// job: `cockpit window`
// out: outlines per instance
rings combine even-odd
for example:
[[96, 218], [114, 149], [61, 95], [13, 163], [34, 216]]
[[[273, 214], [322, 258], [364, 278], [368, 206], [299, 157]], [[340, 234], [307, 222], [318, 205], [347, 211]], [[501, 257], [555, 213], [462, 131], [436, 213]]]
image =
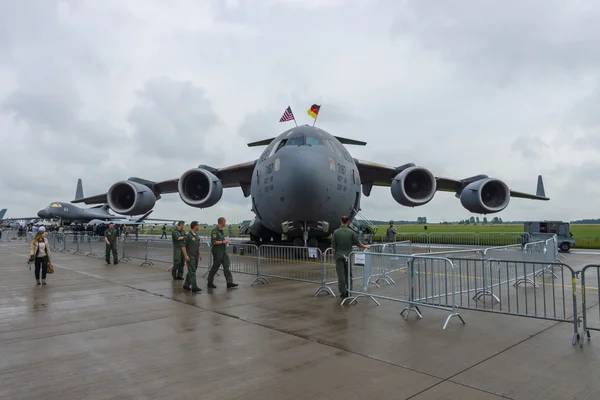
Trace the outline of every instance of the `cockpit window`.
[[48, 207], [53, 208], [60, 208], [62, 207], [61, 204], [57, 203], [50, 203]]
[[306, 136], [306, 144], [311, 146], [320, 145], [324, 145], [324, 143], [322, 139], [317, 137], [312, 137], [308, 136], [307, 138]]
[[300, 136], [289, 138], [286, 143], [286, 146], [297, 146], [304, 145], [305, 143], [305, 136], [303, 135], [304, 136]]
[[279, 143], [279, 141], [275, 143], [270, 152], [268, 157], [271, 157], [279, 148], [280, 141]]

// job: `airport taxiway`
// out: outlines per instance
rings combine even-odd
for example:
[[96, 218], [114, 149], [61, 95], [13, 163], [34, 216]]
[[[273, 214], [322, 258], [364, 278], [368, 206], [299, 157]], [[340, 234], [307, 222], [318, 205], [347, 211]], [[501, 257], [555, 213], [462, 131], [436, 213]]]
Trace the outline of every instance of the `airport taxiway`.
[[[207, 291], [204, 279], [200, 279], [202, 294], [191, 294], [170, 278], [167, 262], [143, 267], [133, 262], [108, 267], [102, 259], [54, 252], [55, 274], [49, 276], [49, 285], [36, 287], [32, 271], [26, 266], [27, 249], [23, 241], [0, 243], [0, 311], [0, 398], [12, 399], [236, 399], [411, 399], [420, 400], [443, 399], [600, 399], [600, 381], [596, 377], [600, 369], [594, 333], [582, 349], [570, 343], [571, 324], [461, 310], [466, 326], [452, 320], [447, 330], [440, 329], [447, 312], [424, 308], [424, 319], [418, 321], [412, 315], [406, 323], [398, 314], [405, 305], [383, 301], [379, 307], [365, 300], [354, 306], [340, 306], [340, 299], [327, 296], [313, 297], [314, 289], [309, 284], [275, 280], [266, 285], [250, 286], [253, 276], [234, 274], [241, 288], [226, 290], [222, 275], [216, 278], [217, 289]], [[577, 270], [598, 260], [597, 256], [575, 252], [565, 256], [565, 261]], [[589, 312], [598, 316], [598, 301], [588, 302]]]

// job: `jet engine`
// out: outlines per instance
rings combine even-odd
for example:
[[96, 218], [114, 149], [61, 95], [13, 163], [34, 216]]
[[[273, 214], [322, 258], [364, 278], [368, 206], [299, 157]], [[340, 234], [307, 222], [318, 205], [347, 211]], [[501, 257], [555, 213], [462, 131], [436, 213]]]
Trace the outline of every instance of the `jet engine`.
[[471, 183], [464, 188], [460, 195], [460, 200], [463, 207], [473, 213], [488, 214], [499, 212], [503, 210], [508, 206], [510, 198], [510, 191], [507, 185], [498, 179], [488, 178]]
[[434, 175], [428, 170], [421, 167], [414, 166], [406, 169], [401, 172], [392, 180], [391, 187], [391, 193], [393, 197], [399, 204], [412, 207], [423, 205], [431, 201], [435, 194], [436, 190], [436, 181]]
[[136, 215], [145, 214], [153, 208], [156, 202], [156, 197], [152, 190], [146, 186], [136, 182], [130, 181], [121, 181], [112, 185], [107, 192], [107, 201], [111, 209], [117, 213], [124, 215]]
[[221, 181], [212, 173], [204, 169], [198, 168], [187, 170], [180, 178], [178, 184], [179, 195], [183, 202], [190, 206], [200, 208], [207, 208], [213, 206], [221, 199], [223, 192], [223, 187]]

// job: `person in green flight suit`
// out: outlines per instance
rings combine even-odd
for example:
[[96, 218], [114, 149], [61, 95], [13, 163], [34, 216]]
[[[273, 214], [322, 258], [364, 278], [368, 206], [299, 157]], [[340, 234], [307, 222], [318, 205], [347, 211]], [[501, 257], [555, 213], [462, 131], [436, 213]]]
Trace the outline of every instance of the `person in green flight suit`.
[[183, 230], [185, 223], [184, 221], [179, 221], [175, 230], [174, 228], [172, 233], [173, 251], [173, 261], [172, 274], [173, 280], [184, 280], [183, 276], [184, 266], [184, 258], [182, 250], [183, 240], [184, 242], [185, 236]]
[[[359, 241], [356, 232], [348, 227], [350, 220], [346, 215], [341, 218], [341, 226], [333, 232], [332, 239], [332, 247], [335, 256], [336, 270], [338, 278], [338, 287], [341, 298], [348, 298], [348, 289], [352, 290], [352, 270], [349, 271], [349, 264], [348, 256], [352, 251], [354, 245], [361, 247], [359, 248], [367, 249], [371, 247], [360, 242]], [[350, 281], [347, 282], [349, 272], [350, 272]]]
[[117, 231], [114, 226], [114, 223], [110, 222], [109, 227], [104, 234], [104, 238], [106, 245], [105, 255], [106, 263], [110, 265], [110, 253], [112, 249], [114, 266], [118, 264], [118, 240]]
[[198, 264], [202, 259], [202, 257], [199, 252], [199, 239], [197, 233], [199, 226], [198, 221], [192, 221], [190, 225], [191, 230], [186, 234], [181, 248], [187, 265], [187, 272], [183, 287], [184, 290], [191, 290], [194, 294], [201, 291], [197, 284], [196, 277], [196, 272]]
[[216, 228], [211, 231], [211, 250], [213, 258], [213, 263], [208, 276], [207, 281], [208, 281], [207, 286], [210, 288], [216, 288], [213, 282], [215, 274], [216, 274], [221, 264], [223, 265], [223, 269], [227, 284], [227, 288], [234, 288], [240, 285], [233, 283], [233, 278], [230, 269], [230, 261], [227, 252], [227, 246], [230, 242], [230, 240], [226, 240], [223, 231], [223, 229], [226, 224], [226, 220], [224, 217], [220, 217]]

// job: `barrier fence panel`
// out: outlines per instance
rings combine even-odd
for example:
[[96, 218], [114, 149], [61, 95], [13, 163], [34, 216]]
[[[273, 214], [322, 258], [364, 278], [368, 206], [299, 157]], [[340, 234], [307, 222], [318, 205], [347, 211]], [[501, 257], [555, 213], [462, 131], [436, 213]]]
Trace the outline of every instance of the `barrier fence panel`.
[[[269, 283], [266, 279], [261, 277], [259, 271], [259, 247], [253, 244], [231, 243], [226, 248], [230, 263], [230, 271], [233, 273], [239, 273], [252, 275], [256, 277], [251, 286], [257, 283]], [[207, 259], [207, 270], [203, 276], [206, 277], [209, 273], [214, 261], [214, 257], [212, 253], [210, 244], [207, 241]], [[216, 276], [220, 275], [217, 271]]]
[[18, 238], [18, 233], [17, 231], [12, 229], [7, 229], [9, 230], [3, 230], [1, 231], [1, 235], [0, 242], [9, 242], [13, 240], [17, 240]]
[[[466, 259], [449, 257], [455, 267], [457, 279], [458, 308], [550, 320], [572, 323], [574, 327], [573, 345], [579, 340], [577, 321], [576, 282], [577, 274], [570, 266], [560, 263], [550, 263], [543, 261], [531, 261], [488, 259]], [[552, 274], [539, 274], [549, 267], [556, 271]]]
[[[573, 345], [579, 340], [576, 288], [577, 273], [566, 264], [544, 261], [505, 260], [480, 258], [463, 258], [459, 255], [443, 257], [436, 255], [395, 255], [380, 253], [354, 252], [351, 259], [352, 287], [349, 297], [341, 302], [353, 304], [361, 297], [369, 297], [378, 304], [377, 299], [383, 299], [407, 303], [408, 307], [403, 312], [405, 320], [412, 311], [422, 318], [420, 307], [431, 307], [447, 310], [451, 313], [444, 325], [444, 329], [452, 316], [460, 317], [457, 309], [464, 309], [573, 323]], [[380, 275], [386, 270], [393, 270], [396, 285], [370, 286], [372, 278]], [[538, 273], [549, 267], [553, 268], [554, 274]]]
[[[590, 264], [583, 267], [580, 272], [581, 292], [581, 300], [582, 312], [579, 321], [582, 325], [582, 336], [586, 336], [588, 340], [591, 340], [591, 331], [600, 331], [600, 264]], [[580, 347], [583, 347], [583, 337], [580, 343]], [[592, 311], [594, 307], [596, 310]]]
[[463, 247], [468, 246], [473, 247], [478, 246], [478, 238], [477, 234], [468, 232], [461, 232], [457, 233], [451, 232], [446, 233], [433, 233], [429, 234], [429, 247], [431, 250], [439, 248], [447, 248], [446, 246], [450, 245]]
[[[406, 321], [411, 312], [415, 312], [418, 318], [424, 318], [419, 306], [444, 310], [450, 312], [443, 326], [445, 330], [452, 317], [456, 317], [465, 323], [456, 306], [456, 296], [454, 267], [451, 261], [445, 258], [426, 255], [405, 255], [365, 252], [352, 252], [349, 258], [349, 265], [347, 278], [351, 285], [348, 297], [341, 302], [355, 304], [360, 297], [367, 297], [379, 305], [378, 299], [406, 303], [407, 307], [401, 312]], [[386, 270], [391, 270], [396, 284], [371, 288], [369, 284], [374, 276], [380, 276]]]
[[[370, 278], [369, 283], [379, 287], [379, 281], [383, 281], [389, 284], [395, 284], [395, 282], [391, 275], [392, 274], [406, 268], [405, 266], [396, 266], [391, 262], [396, 259], [392, 257], [379, 258], [371, 259], [372, 262], [376, 263], [380, 262], [380, 265], [373, 265], [374, 270], [378, 271]], [[412, 243], [408, 241], [385, 243], [382, 248], [374, 248], [372, 244], [368, 252], [388, 254], [407, 255], [412, 254]]]
[[326, 264], [323, 263], [324, 257], [320, 249], [289, 246], [265, 245], [259, 246], [259, 270], [257, 278], [274, 278], [297, 281], [316, 284], [320, 286], [315, 293], [315, 297], [322, 292], [328, 293], [335, 296], [332, 290], [327, 286], [325, 276]]
[[519, 244], [524, 233], [512, 232], [481, 232], [477, 234], [478, 238], [478, 245], [481, 246], [490, 247], [507, 246]]
[[338, 285], [338, 279], [336, 267], [336, 261], [334, 252], [333, 248], [327, 248], [323, 255], [323, 276], [322, 280], [321, 287], [315, 295], [317, 295], [322, 292], [328, 293], [335, 297], [336, 297], [335, 292], [328, 285]]

